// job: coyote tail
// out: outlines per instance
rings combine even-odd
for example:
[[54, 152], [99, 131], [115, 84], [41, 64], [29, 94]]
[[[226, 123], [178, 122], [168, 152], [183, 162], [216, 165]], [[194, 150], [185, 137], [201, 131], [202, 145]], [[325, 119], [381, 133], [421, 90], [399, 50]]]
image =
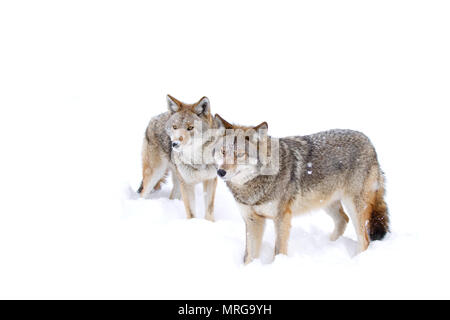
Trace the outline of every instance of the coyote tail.
[[386, 234], [389, 230], [389, 222], [388, 209], [386, 204], [384, 200], [384, 195], [385, 191], [384, 186], [384, 177], [382, 173], [380, 173], [379, 186], [376, 192], [373, 206], [371, 216], [369, 220], [369, 236], [371, 241], [383, 239]]

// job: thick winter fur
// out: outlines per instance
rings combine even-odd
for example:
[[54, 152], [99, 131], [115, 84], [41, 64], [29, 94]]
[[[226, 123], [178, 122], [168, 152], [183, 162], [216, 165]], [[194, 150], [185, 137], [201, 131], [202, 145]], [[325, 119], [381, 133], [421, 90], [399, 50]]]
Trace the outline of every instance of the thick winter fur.
[[[366, 250], [370, 240], [381, 240], [389, 229], [389, 223], [387, 207], [384, 201], [384, 177], [379, 165], [374, 147], [366, 136], [359, 132], [348, 130], [331, 130], [310, 135], [274, 139], [279, 145], [279, 171], [272, 175], [259, 175], [260, 162], [254, 165], [246, 164], [220, 164], [218, 174], [223, 178], [238, 204], [246, 224], [246, 241], [245, 264], [260, 256], [259, 255], [266, 217], [274, 220], [276, 233], [275, 254], [288, 254], [288, 241], [292, 216], [316, 209], [323, 208], [332, 218], [336, 226], [330, 237], [334, 241], [343, 234], [350, 216], [357, 234], [360, 252]], [[232, 143], [224, 144], [223, 154], [232, 154], [236, 157], [240, 156]], [[226, 128], [230, 129], [236, 127], [248, 129], [253, 127], [233, 126], [216, 115], [216, 122]], [[257, 143], [259, 135], [247, 140], [247, 144]], [[267, 124], [263, 123], [262, 127], [266, 128]], [[261, 128], [261, 125], [253, 128]]]
[[168, 95], [167, 97], [168, 111], [151, 119], [146, 131], [143, 143], [142, 160], [143, 179], [138, 191], [142, 197], [161, 186], [170, 170], [172, 175], [173, 188], [169, 198], [174, 199], [182, 199], [185, 206], [187, 217], [191, 218], [195, 216], [195, 184], [203, 183], [206, 213], [205, 218], [213, 222], [214, 200], [217, 181], [215, 163], [194, 162], [194, 158], [201, 154], [204, 148], [214, 142], [210, 140], [203, 141], [199, 144], [194, 144], [194, 134], [203, 132], [213, 127], [214, 123], [210, 111], [210, 104], [208, 98], [204, 97], [194, 104], [186, 104]]

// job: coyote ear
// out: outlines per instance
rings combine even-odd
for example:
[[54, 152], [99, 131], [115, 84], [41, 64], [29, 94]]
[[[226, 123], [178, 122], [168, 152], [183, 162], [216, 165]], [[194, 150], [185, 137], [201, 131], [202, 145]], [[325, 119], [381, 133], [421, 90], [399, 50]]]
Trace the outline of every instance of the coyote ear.
[[256, 142], [262, 139], [267, 134], [268, 126], [267, 122], [262, 122], [262, 123], [254, 127], [253, 127], [252, 131], [253, 133], [250, 138], [251, 138], [253, 142]]
[[233, 129], [233, 125], [228, 122], [222, 118], [219, 114], [216, 114], [215, 117], [215, 121], [217, 126], [220, 128], [222, 127], [226, 129]]
[[261, 130], [268, 130], [268, 126], [267, 122], [262, 122], [262, 123], [254, 127], [255, 132], [256, 131]]
[[223, 129], [225, 128], [224, 124], [221, 119], [219, 115], [217, 113], [214, 117], [214, 122], [217, 129]]
[[168, 94], [167, 97], [168, 109], [171, 113], [175, 113], [175, 112], [179, 111], [181, 103], [179, 101]]
[[194, 112], [199, 116], [205, 116], [210, 114], [210, 103], [208, 98], [207, 97], [203, 97], [195, 104], [194, 108]]

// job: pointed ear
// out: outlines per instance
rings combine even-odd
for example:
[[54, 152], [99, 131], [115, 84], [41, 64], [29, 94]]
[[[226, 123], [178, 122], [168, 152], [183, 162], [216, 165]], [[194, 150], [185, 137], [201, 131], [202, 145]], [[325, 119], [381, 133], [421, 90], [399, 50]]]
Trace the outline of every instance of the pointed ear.
[[217, 129], [225, 129], [225, 128], [224, 124], [222, 120], [218, 114], [217, 113], [214, 117], [214, 122]]
[[208, 98], [206, 97], [202, 97], [194, 106], [194, 112], [199, 116], [206, 116], [210, 114], [210, 103]]
[[262, 122], [262, 123], [254, 127], [255, 132], [256, 131], [261, 130], [268, 130], [268, 126], [267, 122]]
[[[262, 123], [252, 128], [252, 130], [253, 134], [250, 137], [254, 143], [262, 139], [267, 134], [268, 126], [267, 122], [262, 122]], [[264, 132], [261, 132], [262, 131]]]
[[168, 110], [172, 113], [174, 113], [180, 110], [181, 102], [176, 99], [171, 96], [172, 95], [167, 95]]
[[228, 122], [224, 119], [218, 114], [216, 114], [214, 119], [216, 124], [218, 127], [219, 128], [224, 127], [222, 128], [229, 129], [233, 129], [233, 125]]

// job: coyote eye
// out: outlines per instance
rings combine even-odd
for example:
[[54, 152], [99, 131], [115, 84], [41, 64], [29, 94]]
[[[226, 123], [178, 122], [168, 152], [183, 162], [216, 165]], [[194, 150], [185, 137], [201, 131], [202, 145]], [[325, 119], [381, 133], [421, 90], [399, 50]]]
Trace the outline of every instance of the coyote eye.
[[193, 130], [194, 127], [192, 126], [190, 126], [186, 129], [189, 131]]
[[177, 127], [176, 125], [175, 125], [173, 125], [173, 129], [175, 129], [176, 131]]
[[225, 149], [222, 149], [221, 152], [223, 156], [224, 154], [224, 157], [226, 153]]

